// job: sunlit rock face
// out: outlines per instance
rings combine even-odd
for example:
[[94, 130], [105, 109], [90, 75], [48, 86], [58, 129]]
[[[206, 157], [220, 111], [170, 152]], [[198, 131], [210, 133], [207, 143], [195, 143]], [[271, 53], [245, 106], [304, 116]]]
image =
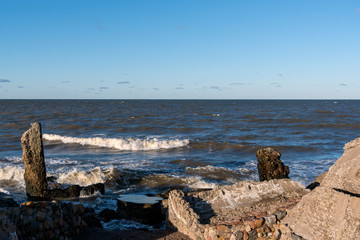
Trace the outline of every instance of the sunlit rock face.
[[330, 169], [322, 181], [320, 186], [303, 198], [296, 207], [292, 209], [284, 220], [293, 230], [297, 234], [307, 239], [360, 239], [360, 154], [360, 138], [350, 142], [345, 145], [343, 154]]

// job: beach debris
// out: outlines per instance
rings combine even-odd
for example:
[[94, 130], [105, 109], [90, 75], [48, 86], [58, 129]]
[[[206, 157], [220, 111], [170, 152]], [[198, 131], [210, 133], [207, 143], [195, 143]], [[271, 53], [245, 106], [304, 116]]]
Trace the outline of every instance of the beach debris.
[[[42, 138], [41, 124], [38, 122], [35, 123], [31, 123], [31, 128], [24, 133], [21, 138], [21, 143], [23, 151], [22, 159], [24, 163], [25, 169], [24, 177], [26, 186], [26, 193], [29, 199], [38, 200], [65, 199], [83, 197], [89, 197], [98, 193], [105, 194], [105, 188], [103, 183], [98, 183], [87, 186], [72, 185], [64, 189], [61, 184], [56, 183], [54, 177], [46, 177], [46, 170]], [[50, 184], [48, 188], [48, 180]]]
[[26, 188], [26, 192], [27, 196], [44, 198], [47, 190], [46, 172], [42, 139], [41, 124], [37, 122], [31, 124], [31, 128], [24, 133], [21, 138], [21, 144], [23, 152], [22, 157], [25, 169], [24, 177], [25, 181]]
[[300, 201], [296, 207], [289, 211], [287, 216], [284, 220], [293, 230], [296, 234], [308, 239], [359, 239], [360, 235], [360, 155], [360, 138], [350, 142], [345, 145], [343, 154], [320, 180], [320, 185]]
[[268, 147], [269, 148], [264, 148], [257, 151], [256, 154], [258, 161], [257, 167], [258, 167], [259, 180], [262, 181], [267, 181], [273, 179], [277, 179], [288, 178], [288, 176], [290, 172], [289, 167], [285, 165], [284, 164], [280, 159], [281, 157], [281, 153], [272, 148]]

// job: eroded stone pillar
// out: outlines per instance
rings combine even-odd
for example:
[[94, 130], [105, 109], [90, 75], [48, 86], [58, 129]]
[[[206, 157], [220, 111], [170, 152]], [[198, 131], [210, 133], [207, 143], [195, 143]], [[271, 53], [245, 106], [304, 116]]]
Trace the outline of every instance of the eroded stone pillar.
[[40, 123], [36, 122], [31, 124], [31, 128], [24, 133], [21, 138], [21, 143], [23, 152], [22, 159], [24, 163], [25, 171], [24, 177], [26, 186], [26, 192], [29, 197], [37, 197], [44, 198], [47, 190], [46, 171], [44, 158], [44, 154], [42, 140], [42, 136], [41, 127]]

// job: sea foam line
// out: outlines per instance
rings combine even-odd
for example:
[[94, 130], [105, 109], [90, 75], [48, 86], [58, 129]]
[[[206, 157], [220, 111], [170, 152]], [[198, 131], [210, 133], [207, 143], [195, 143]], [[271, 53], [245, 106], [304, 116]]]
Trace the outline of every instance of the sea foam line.
[[43, 139], [51, 141], [60, 141], [66, 144], [74, 143], [83, 145], [103, 147], [108, 148], [112, 148], [120, 150], [142, 151], [151, 150], [166, 149], [183, 147], [189, 144], [189, 140], [185, 139], [185, 140], [176, 139], [172, 140], [173, 139], [165, 140], [160, 140], [156, 138], [137, 139], [131, 138], [124, 139], [122, 138], [103, 138], [99, 137], [89, 138], [82, 138], [72, 137], [50, 134], [43, 134]]

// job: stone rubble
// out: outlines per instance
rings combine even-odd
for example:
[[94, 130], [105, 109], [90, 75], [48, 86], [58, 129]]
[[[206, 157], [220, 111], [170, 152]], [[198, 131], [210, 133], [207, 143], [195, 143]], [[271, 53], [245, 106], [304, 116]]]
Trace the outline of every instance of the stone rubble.
[[294, 206], [300, 201], [301, 197], [310, 192], [299, 184], [288, 179], [281, 179], [262, 182], [256, 182], [246, 181], [235, 184], [231, 186], [226, 186], [211, 190], [192, 194], [186, 194], [179, 190], [175, 190], [170, 192], [167, 202], [168, 208], [168, 224], [183, 233], [194, 239], [203, 239], [207, 240], [220, 239], [287, 239], [286, 236], [290, 239], [295, 236], [288, 227], [279, 222], [286, 216], [288, 209]]
[[81, 204], [77, 204], [54, 201], [51, 202], [42, 201], [38, 202], [26, 202], [17, 207], [0, 208], [0, 239], [7, 239], [42, 240], [57, 239], [62, 240], [71, 239], [82, 230], [88, 227], [102, 227], [100, 220], [96, 218], [93, 209], [86, 208]]

